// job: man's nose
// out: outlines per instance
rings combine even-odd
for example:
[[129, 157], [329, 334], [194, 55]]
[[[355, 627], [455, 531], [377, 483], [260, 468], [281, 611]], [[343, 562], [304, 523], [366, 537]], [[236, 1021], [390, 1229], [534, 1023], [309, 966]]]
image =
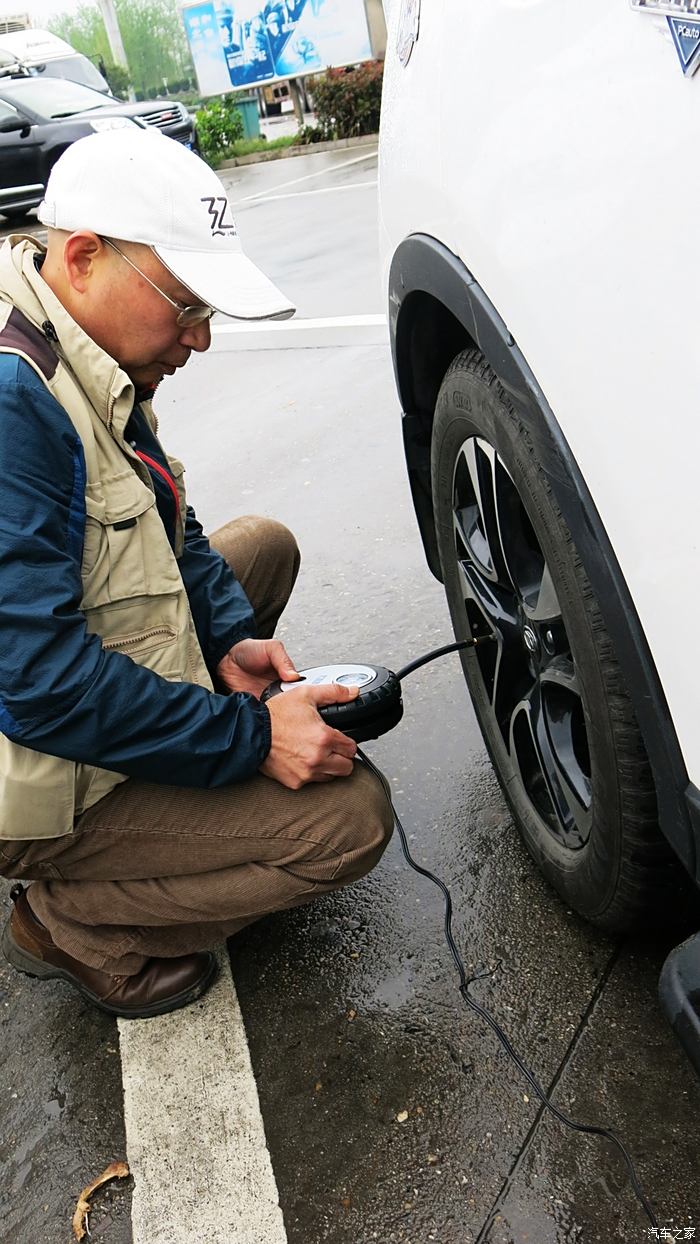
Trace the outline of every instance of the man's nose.
[[181, 332], [178, 339], [180, 344], [190, 349], [200, 352], [206, 351], [209, 347], [211, 343], [211, 323], [209, 319], [206, 319], [197, 324], [184, 327]]

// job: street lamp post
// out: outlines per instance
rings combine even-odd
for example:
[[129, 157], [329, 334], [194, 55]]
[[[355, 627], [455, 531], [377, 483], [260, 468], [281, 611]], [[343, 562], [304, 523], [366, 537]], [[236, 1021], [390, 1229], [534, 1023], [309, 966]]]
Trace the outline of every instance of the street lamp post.
[[[113, 0], [97, 0], [99, 8], [105, 27], [110, 48], [115, 64], [120, 65], [129, 73], [129, 66], [121, 35]], [[133, 101], [136, 97], [130, 82], [128, 89], [129, 97]]]

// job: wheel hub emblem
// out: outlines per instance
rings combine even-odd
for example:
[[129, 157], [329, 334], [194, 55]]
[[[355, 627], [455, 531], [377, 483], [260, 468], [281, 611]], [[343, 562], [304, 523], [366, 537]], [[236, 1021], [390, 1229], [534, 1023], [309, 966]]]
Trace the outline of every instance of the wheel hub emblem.
[[525, 645], [532, 654], [536, 653], [538, 649], [538, 644], [537, 637], [532, 627], [526, 626], [523, 632], [523, 636]]

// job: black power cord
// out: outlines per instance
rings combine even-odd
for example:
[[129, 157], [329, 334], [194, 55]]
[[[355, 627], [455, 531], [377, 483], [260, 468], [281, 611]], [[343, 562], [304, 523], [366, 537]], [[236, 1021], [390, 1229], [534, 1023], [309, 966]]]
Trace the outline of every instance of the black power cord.
[[[577, 1122], [566, 1115], [553, 1104], [535, 1076], [516, 1051], [508, 1037], [494, 1017], [471, 996], [469, 990], [472, 983], [493, 974], [488, 972], [468, 977], [452, 933], [452, 900], [449, 890], [443, 881], [417, 863], [411, 855], [406, 834], [395, 807], [387, 779], [359, 747], [356, 755], [380, 781], [385, 791], [400, 838], [402, 849], [407, 862], [412, 869], [435, 884], [443, 895], [445, 902], [445, 937], [459, 976], [459, 992], [465, 1004], [486, 1022], [496, 1035], [504, 1049], [545, 1107], [559, 1122], [574, 1131], [606, 1138], [614, 1144], [622, 1156], [627, 1168], [632, 1188], [652, 1227], [658, 1229], [658, 1221], [642, 1188], [632, 1159], [625, 1145], [611, 1128]], [[399, 682], [408, 674], [442, 655], [474, 646], [485, 640], [471, 639], [451, 644], [434, 650], [403, 667], [397, 674]]]
[[489, 635], [482, 637], [476, 637], [468, 640], [455, 642], [430, 651], [401, 668], [396, 675], [400, 683], [404, 677], [441, 656], [487, 642], [493, 642], [496, 637]]

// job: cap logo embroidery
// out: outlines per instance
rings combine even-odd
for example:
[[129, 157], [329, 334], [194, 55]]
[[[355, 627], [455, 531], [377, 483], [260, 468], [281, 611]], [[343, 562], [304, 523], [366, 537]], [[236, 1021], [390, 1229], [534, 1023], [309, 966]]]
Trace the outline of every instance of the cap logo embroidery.
[[210, 216], [210, 227], [212, 236], [232, 234], [236, 235], [236, 226], [231, 217], [227, 222], [224, 218], [229, 206], [227, 198], [223, 196], [210, 196], [201, 198], [202, 202], [208, 204], [208, 212]]

